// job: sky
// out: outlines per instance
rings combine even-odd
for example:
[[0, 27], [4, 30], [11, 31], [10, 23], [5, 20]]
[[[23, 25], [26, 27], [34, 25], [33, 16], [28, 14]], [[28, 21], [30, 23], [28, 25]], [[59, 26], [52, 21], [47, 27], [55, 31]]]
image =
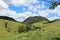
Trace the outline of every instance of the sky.
[[53, 10], [49, 9], [49, 6], [51, 6], [51, 3], [50, 2], [46, 2], [39, 0], [0, 0], [0, 16], [6, 16], [11, 17], [20, 22], [21, 22], [28, 18], [28, 17], [41, 16], [46, 18], [50, 20], [60, 19], [60, 5], [59, 5]]

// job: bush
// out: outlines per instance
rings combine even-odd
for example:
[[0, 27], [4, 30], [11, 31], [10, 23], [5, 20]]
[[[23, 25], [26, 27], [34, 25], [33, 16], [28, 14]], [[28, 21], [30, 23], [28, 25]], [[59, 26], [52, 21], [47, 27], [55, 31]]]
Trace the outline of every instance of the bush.
[[5, 22], [5, 28], [7, 28], [7, 22]]
[[60, 37], [56, 37], [51, 40], [60, 40]]
[[27, 32], [31, 30], [31, 26], [29, 25], [25, 25], [27, 26], [19, 26], [18, 31], [19, 33], [23, 32]]
[[41, 30], [41, 27], [39, 26], [35, 26], [33, 24], [31, 29], [33, 30], [37, 30], [37, 29]]

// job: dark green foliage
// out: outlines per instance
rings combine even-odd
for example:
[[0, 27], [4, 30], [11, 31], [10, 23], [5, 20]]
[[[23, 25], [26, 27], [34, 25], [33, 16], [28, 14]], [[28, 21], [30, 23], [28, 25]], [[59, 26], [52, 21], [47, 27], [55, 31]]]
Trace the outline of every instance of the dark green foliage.
[[9, 32], [10, 32], [10, 30], [6, 30]]
[[41, 27], [34, 27], [35, 31], [37, 29], [41, 29]]
[[31, 25], [26, 25], [27, 32], [31, 30]]
[[60, 37], [56, 37], [51, 40], [60, 40]]
[[0, 16], [0, 19], [8, 20], [12, 21], [16, 21], [16, 20], [10, 17], [4, 16]]
[[50, 6], [49, 5], [49, 9], [55, 9], [59, 4], [60, 6], [60, 2], [57, 0], [44, 0], [42, 1], [49, 2]]
[[5, 28], [7, 28], [7, 22], [5, 22]]
[[35, 22], [46, 21], [44, 20], [48, 21], [49, 21], [49, 20], [43, 17], [39, 16], [33, 16], [35, 17], [30, 17], [25, 20], [24, 23], [29, 24], [35, 23]]
[[34, 26], [32, 25], [33, 28], [30, 29], [34, 30], [38, 30], [37, 29], [41, 30], [41, 27]]
[[56, 7], [54, 6], [50, 6], [49, 9], [54, 9]]
[[10, 28], [8, 28], [8, 24], [9, 23], [5, 22], [5, 28], [6, 28], [8, 32], [10, 32]]
[[29, 25], [28, 25], [24, 26], [19, 26], [18, 31], [19, 33], [23, 32], [27, 32], [32, 29], [31, 28]]

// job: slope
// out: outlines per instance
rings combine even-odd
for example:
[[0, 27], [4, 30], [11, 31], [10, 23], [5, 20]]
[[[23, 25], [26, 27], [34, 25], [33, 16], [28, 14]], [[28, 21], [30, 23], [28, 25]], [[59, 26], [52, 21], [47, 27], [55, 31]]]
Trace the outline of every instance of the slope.
[[16, 21], [16, 20], [10, 17], [6, 16], [0, 16], [0, 19], [8, 20], [12, 21]]
[[[60, 40], [60, 20], [56, 20], [51, 22], [43, 21], [38, 21], [31, 24], [32, 25], [34, 25], [36, 27], [41, 27], [42, 25], [42, 29], [40, 30], [34, 30], [26, 32], [20, 33], [18, 33], [18, 29], [19, 27], [23, 27], [24, 26], [25, 28], [26, 25], [22, 23], [20, 23], [13, 21], [8, 20], [0, 19], [0, 40]], [[43, 28], [43, 26], [44, 26], [44, 27]]]
[[60, 20], [57, 20], [51, 23], [48, 23], [45, 27], [40, 30], [42, 31], [38, 30], [30, 31], [26, 33], [24, 33], [13, 36], [12, 40], [60, 40]]
[[25, 22], [23, 23], [30, 24], [37, 22], [45, 21], [49, 21], [49, 20], [43, 17], [39, 16], [33, 16], [35, 17], [30, 17], [23, 21]]
[[19, 27], [21, 27], [25, 26], [25, 24], [13, 21], [2, 19], [0, 19], [0, 40], [6, 40], [11, 37], [19, 33], [18, 30]]

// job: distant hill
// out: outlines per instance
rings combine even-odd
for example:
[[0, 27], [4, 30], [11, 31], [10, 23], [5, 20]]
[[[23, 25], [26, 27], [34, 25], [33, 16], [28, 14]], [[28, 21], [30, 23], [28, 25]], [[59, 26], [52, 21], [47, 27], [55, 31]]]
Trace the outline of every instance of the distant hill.
[[55, 27], [60, 29], [60, 19], [55, 19], [57, 20], [54, 20], [47, 24], [47, 26], [42, 29], [46, 30], [51, 30], [53, 27], [55, 30]]
[[[50, 26], [53, 25], [53, 23], [56, 24], [55, 26], [57, 26], [60, 25], [59, 22], [60, 22], [60, 19], [57, 19], [52, 21], [47, 21], [45, 20], [45, 21], [36, 22], [31, 24], [32, 26], [34, 26], [34, 27], [45, 27], [48, 28], [48, 26], [47, 25], [49, 25]], [[54, 26], [51, 26], [54, 27]], [[50, 25], [50, 24], [52, 24]], [[59, 24], [57, 25], [57, 24]], [[56, 23], [57, 23], [57, 24]]]
[[60, 19], [57, 19], [53, 20], [48, 22], [48, 23], [52, 23], [60, 20]]
[[31, 24], [37, 22], [46, 21], [50, 21], [48, 19], [40, 16], [33, 16], [35, 17], [30, 17], [25, 20], [24, 19], [24, 23]]
[[8, 20], [12, 21], [16, 21], [16, 20], [10, 17], [4, 16], [0, 16], [0, 19]]

